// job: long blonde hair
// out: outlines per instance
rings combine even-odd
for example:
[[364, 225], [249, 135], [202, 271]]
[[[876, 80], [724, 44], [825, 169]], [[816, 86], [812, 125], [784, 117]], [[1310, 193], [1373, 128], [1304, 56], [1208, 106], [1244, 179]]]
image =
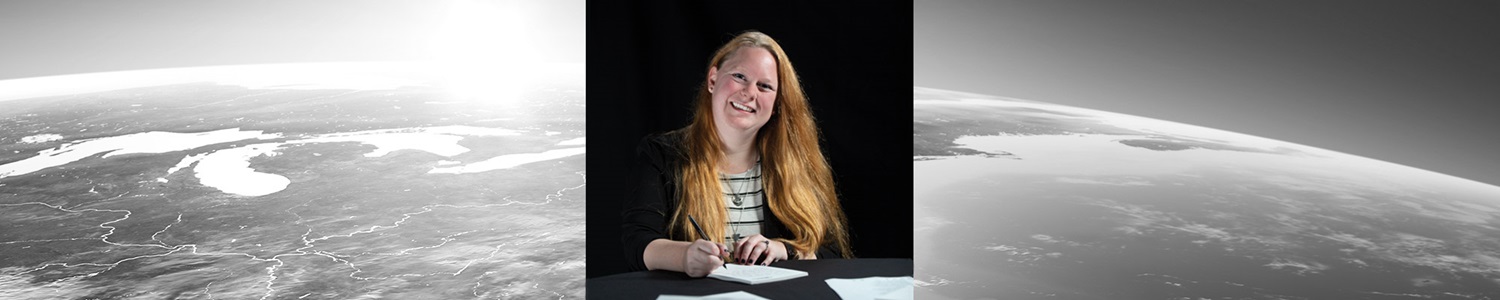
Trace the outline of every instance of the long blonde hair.
[[[722, 67], [723, 62], [744, 47], [758, 47], [768, 50], [776, 57], [779, 81], [774, 113], [756, 136], [755, 145], [761, 154], [764, 191], [769, 209], [793, 236], [780, 239], [799, 253], [812, 254], [823, 244], [832, 243], [843, 257], [851, 257], [846, 221], [835, 190], [830, 167], [821, 151], [819, 133], [809, 105], [792, 65], [778, 43], [763, 33], [751, 31], [740, 34], [717, 50], [710, 62], [709, 67]], [[688, 160], [680, 170], [680, 197], [669, 227], [674, 234], [685, 235], [686, 240], [696, 240], [698, 233], [689, 227], [687, 216], [691, 215], [710, 236], [704, 238], [721, 244], [728, 218], [718, 168], [725, 155], [713, 121], [712, 98], [705, 84], [699, 90], [691, 123], [681, 130]]]

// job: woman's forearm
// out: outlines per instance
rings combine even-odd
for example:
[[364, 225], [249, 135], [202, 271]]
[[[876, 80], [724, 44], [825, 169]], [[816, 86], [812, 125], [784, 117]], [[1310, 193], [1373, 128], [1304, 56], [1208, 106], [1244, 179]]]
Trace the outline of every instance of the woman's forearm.
[[648, 270], [665, 270], [679, 272], [684, 272], [685, 254], [691, 243], [666, 239], [656, 239], [648, 244], [643, 254], [643, 260]]

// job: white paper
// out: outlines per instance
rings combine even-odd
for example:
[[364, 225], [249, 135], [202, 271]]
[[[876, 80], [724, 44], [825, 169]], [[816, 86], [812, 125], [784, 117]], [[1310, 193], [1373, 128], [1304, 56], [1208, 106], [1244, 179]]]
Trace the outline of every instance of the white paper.
[[770, 300], [744, 291], [737, 291], [735, 292], [731, 292], [702, 296], [665, 295], [659, 295], [658, 300], [698, 300], [702, 299], [713, 300]]
[[887, 300], [908, 300], [914, 298], [914, 277], [874, 277], [847, 279], [833, 278], [824, 281], [843, 299], [848, 300]]
[[714, 269], [707, 277], [716, 279], [747, 284], [752, 285], [786, 280], [808, 276], [808, 272], [771, 266], [755, 265], [736, 265], [732, 267]]
[[914, 300], [914, 285], [906, 285], [906, 286], [896, 289], [876, 297], [876, 300]]

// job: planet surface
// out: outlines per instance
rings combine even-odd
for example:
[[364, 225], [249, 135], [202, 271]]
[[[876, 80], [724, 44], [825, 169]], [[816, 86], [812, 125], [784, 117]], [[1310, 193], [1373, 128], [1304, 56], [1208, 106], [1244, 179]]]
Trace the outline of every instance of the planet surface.
[[914, 180], [915, 266], [918, 299], [1500, 299], [1500, 187], [1369, 158], [1243, 134], [1152, 119], [1041, 102], [924, 88], [914, 89]]
[[584, 296], [585, 100], [583, 65], [553, 65], [529, 72], [524, 83], [492, 85], [501, 91], [450, 84], [454, 78], [440, 69], [411, 63], [337, 63], [238, 66], [136, 71], [0, 81], [0, 201], [0, 297], [11, 299], [338, 299], [579, 298]]

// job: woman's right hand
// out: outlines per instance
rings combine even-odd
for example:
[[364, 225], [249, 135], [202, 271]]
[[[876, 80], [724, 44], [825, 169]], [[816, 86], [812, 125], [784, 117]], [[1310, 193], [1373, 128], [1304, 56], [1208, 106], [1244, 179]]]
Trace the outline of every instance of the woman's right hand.
[[689, 245], [684, 256], [684, 272], [691, 277], [703, 277], [707, 275], [724, 264], [722, 257], [728, 250], [722, 245], [705, 240], [696, 240]]

